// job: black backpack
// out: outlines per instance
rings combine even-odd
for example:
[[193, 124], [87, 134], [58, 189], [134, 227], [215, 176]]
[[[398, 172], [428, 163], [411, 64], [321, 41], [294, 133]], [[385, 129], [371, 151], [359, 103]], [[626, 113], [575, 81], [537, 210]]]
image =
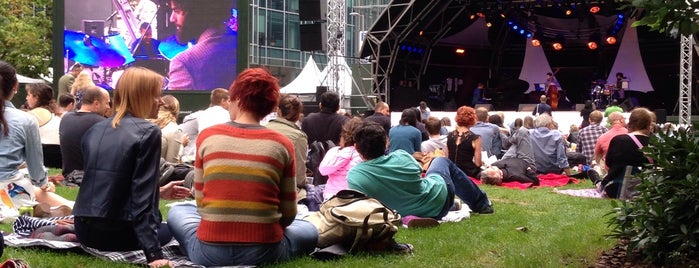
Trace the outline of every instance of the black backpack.
[[330, 140], [320, 142], [322, 141], [315, 141], [309, 145], [309, 151], [306, 165], [307, 169], [312, 173], [313, 181], [313, 185], [321, 185], [326, 183], [328, 179], [328, 176], [324, 176], [319, 173], [318, 168], [326, 153], [329, 149], [335, 146], [334, 142]]

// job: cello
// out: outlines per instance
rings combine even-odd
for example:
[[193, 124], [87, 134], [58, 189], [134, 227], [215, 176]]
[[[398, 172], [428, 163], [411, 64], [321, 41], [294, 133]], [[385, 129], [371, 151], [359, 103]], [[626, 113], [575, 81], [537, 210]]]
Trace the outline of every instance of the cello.
[[548, 103], [551, 106], [552, 110], [557, 110], [558, 104], [559, 93], [557, 88], [555, 84], [551, 83], [548, 87], [547, 93]]
[[556, 69], [553, 74], [551, 73], [547, 73], [547, 92], [548, 103], [551, 107], [552, 110], [557, 110], [558, 106], [559, 92], [557, 86], [557, 84], [554, 77], [560, 70], [560, 68], [556, 68]]

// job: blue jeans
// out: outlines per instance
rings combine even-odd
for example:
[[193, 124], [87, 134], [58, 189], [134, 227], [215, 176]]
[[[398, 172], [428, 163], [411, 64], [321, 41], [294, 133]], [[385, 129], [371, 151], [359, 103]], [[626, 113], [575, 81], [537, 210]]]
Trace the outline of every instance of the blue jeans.
[[191, 204], [173, 206], [168, 213], [168, 225], [176, 240], [180, 243], [181, 247], [191, 261], [197, 264], [207, 266], [254, 265], [286, 261], [294, 257], [310, 254], [316, 247], [318, 236], [317, 229], [308, 221], [296, 220], [284, 230], [283, 239], [279, 243], [265, 244], [239, 243], [212, 243], [200, 241], [197, 237], [197, 232], [201, 219], [196, 206]]
[[467, 204], [474, 212], [479, 212], [492, 204], [491, 203], [485, 192], [480, 189], [469, 177], [450, 160], [445, 157], [436, 157], [431, 163], [425, 174], [436, 174], [441, 176], [446, 183], [449, 191], [452, 192]]

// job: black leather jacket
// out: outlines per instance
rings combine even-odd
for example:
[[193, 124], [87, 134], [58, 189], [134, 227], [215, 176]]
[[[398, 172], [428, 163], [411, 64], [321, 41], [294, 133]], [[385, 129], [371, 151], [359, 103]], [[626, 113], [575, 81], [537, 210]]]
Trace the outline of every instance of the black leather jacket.
[[159, 206], [158, 167], [161, 154], [161, 131], [157, 126], [143, 119], [127, 114], [120, 122], [119, 126], [113, 129], [111, 125], [113, 117], [96, 124], [85, 133], [82, 140], [82, 148], [84, 156], [84, 177], [79, 190], [73, 210], [73, 214], [77, 217], [99, 218], [132, 225], [135, 233], [146, 256], [150, 260], [162, 258], [162, 251], [157, 235], [157, 230], [161, 221]]

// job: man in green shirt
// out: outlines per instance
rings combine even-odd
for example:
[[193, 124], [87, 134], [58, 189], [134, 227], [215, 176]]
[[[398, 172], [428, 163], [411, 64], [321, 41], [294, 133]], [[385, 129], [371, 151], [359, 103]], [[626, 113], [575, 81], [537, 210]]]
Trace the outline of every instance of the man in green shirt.
[[74, 63], [76, 64], [72, 65], [69, 72], [65, 74], [59, 79], [58, 84], [58, 93], [56, 97], [58, 101], [58, 99], [61, 95], [70, 93], [72, 85], [79, 73], [83, 70], [83, 66], [79, 63]]
[[438, 157], [433, 160], [423, 179], [421, 175], [423, 169], [411, 155], [402, 150], [397, 150], [384, 156], [387, 140], [386, 134], [381, 126], [373, 122], [365, 122], [353, 134], [356, 149], [365, 162], [358, 164], [349, 171], [347, 176], [349, 188], [360, 191], [383, 202], [389, 207], [396, 210], [402, 215], [440, 219], [448, 213], [454, 202], [455, 195], [465, 202], [474, 212], [484, 214], [493, 213], [492, 204], [485, 193], [452, 162], [445, 157]]

